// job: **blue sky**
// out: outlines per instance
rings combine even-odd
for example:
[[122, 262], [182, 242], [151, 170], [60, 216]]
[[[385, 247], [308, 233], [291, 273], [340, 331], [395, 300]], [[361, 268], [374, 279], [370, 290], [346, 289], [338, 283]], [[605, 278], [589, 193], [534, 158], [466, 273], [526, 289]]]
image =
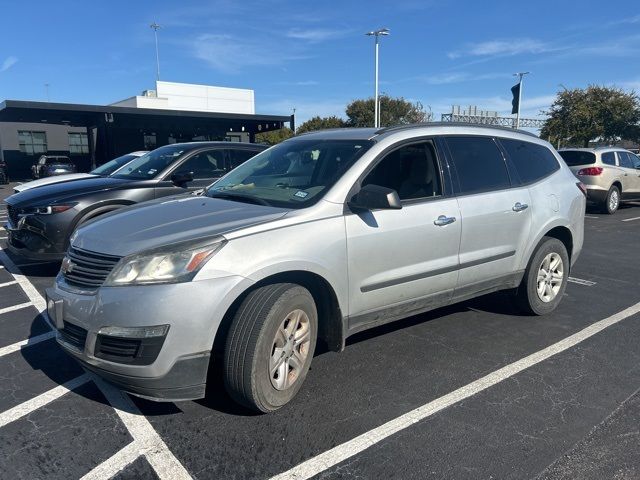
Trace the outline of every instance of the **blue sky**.
[[380, 91], [423, 103], [438, 118], [454, 104], [472, 105], [505, 113], [510, 112], [510, 87], [514, 84], [513, 71], [531, 71], [524, 85], [523, 115], [533, 116], [548, 107], [558, 89], [600, 84], [640, 90], [640, 4], [636, 1], [472, 1], [422, 0], [314, 2], [277, 0], [213, 1], [141, 1], [75, 2], [58, 0], [33, 2], [0, 2], [3, 22], [0, 31], [0, 99], [46, 100], [44, 84], [48, 82], [51, 101], [105, 104], [129, 97], [155, 85], [155, 59], [153, 33], [148, 25], [155, 20], [163, 27], [160, 31], [161, 78], [165, 80], [255, 89], [257, 113], [289, 114], [295, 106], [299, 123], [315, 115], [343, 115], [345, 105], [354, 99], [373, 95], [373, 41], [363, 32], [385, 26], [392, 34], [381, 41]]

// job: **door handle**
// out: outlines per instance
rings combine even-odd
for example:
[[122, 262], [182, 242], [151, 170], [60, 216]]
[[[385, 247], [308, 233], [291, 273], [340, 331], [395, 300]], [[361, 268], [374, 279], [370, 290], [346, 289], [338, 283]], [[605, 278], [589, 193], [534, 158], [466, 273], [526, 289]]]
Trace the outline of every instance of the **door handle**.
[[522, 211], [528, 208], [528, 204], [517, 202], [512, 208], [513, 211], [518, 212]]
[[445, 226], [455, 222], [456, 221], [456, 217], [448, 217], [444, 215], [440, 215], [434, 222], [434, 225], [439, 226]]

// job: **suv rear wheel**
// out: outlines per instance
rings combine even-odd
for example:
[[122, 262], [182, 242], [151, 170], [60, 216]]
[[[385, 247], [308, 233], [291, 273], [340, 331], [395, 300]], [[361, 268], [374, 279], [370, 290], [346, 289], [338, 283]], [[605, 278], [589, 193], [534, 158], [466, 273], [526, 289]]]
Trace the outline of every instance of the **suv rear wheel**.
[[609, 189], [603, 208], [604, 212], [608, 214], [614, 214], [617, 210], [619, 206], [620, 202], [620, 191], [618, 187], [614, 185]]
[[565, 246], [559, 239], [544, 236], [531, 258], [527, 267], [523, 280], [516, 293], [516, 302], [522, 311], [529, 314], [542, 315], [552, 312], [559, 304], [566, 288], [570, 265], [567, 251]]
[[249, 294], [239, 307], [234, 317], [227, 337], [224, 355], [224, 373], [225, 385], [232, 398], [246, 407], [266, 413], [276, 410], [290, 401], [300, 389], [309, 369], [314, 353], [317, 335], [317, 311], [315, 303], [309, 291], [296, 284], [282, 283], [260, 287]]

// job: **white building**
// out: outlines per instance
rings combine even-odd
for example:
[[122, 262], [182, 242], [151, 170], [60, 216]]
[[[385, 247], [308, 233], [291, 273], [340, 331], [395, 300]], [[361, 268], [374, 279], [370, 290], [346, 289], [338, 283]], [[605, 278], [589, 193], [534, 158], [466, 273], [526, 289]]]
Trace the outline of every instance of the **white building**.
[[155, 109], [205, 112], [243, 114], [255, 114], [254, 90], [233, 88], [161, 81], [156, 81], [156, 90], [145, 90], [142, 95], [132, 97], [110, 104], [115, 106]]

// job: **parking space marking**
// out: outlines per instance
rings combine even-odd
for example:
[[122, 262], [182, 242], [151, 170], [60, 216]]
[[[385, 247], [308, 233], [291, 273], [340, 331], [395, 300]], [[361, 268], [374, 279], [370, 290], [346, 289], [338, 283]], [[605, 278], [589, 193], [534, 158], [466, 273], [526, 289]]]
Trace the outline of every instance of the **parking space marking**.
[[600, 217], [595, 216], [585, 215], [585, 218], [596, 219]]
[[[156, 473], [162, 480], [185, 479], [191, 479], [189, 473], [169, 449], [165, 443], [150, 423], [126, 394], [95, 376], [86, 374], [78, 378], [92, 379], [115, 411], [133, 438], [135, 447], [144, 455]], [[46, 302], [40, 293], [26, 277], [19, 273], [19, 269], [0, 247], [0, 260], [18, 283], [31, 301], [27, 304], [36, 307], [52, 330], [51, 334], [55, 335], [55, 329], [46, 315]], [[136, 459], [129, 456], [116, 454], [99, 466], [105, 469], [110, 468], [109, 460], [116, 464], [124, 458], [132, 458], [130, 463]], [[11, 412], [21, 406], [35, 402], [42, 397], [62, 389], [69, 390], [64, 388], [71, 382], [66, 383], [7, 412]], [[4, 414], [0, 414], [0, 427], [4, 426], [2, 419]], [[13, 345], [5, 348], [15, 348]], [[50, 402], [46, 401], [41, 406]], [[17, 307], [8, 307], [14, 309]]]
[[10, 282], [0, 283], [0, 288], [16, 284], [18, 283], [15, 281], [8, 281]]
[[586, 286], [592, 286], [597, 284], [597, 282], [582, 279], [574, 277], [568, 277], [567, 281], [569, 282]]
[[459, 402], [485, 390], [555, 355], [573, 347], [609, 327], [618, 323], [627, 318], [640, 313], [640, 301], [634, 305], [609, 317], [594, 323], [582, 330], [564, 339], [493, 372], [473, 382], [417, 408], [384, 424], [303, 462], [292, 469], [275, 476], [270, 480], [297, 480], [308, 479], [348, 459], [393, 435]]
[[38, 396], [14, 407], [0, 414], [0, 428], [27, 415], [59, 398], [69, 392], [90, 381], [90, 377], [86, 374], [83, 374]]
[[2, 308], [0, 310], [0, 315], [6, 313], [10, 312], [31, 306], [32, 306], [32, 302], [28, 301], [30, 302], [27, 302], [11, 306]]
[[80, 480], [99, 480], [108, 479], [113, 477], [127, 466], [135, 461], [141, 454], [140, 450], [136, 442], [132, 442], [82, 477]]
[[[146, 458], [160, 478], [169, 480], [178, 479], [191, 479], [190, 475], [169, 449], [150, 423], [125, 393], [96, 377], [94, 381], [113, 407], [133, 438], [135, 443], [139, 450]], [[123, 456], [118, 453], [107, 460], [117, 464], [122, 461]], [[105, 462], [98, 467], [107, 468]]]
[[631, 221], [640, 220], [640, 217], [632, 217], [634, 218], [623, 219], [622, 222], [627, 222]]
[[55, 331], [51, 331], [46, 333], [29, 338], [4, 347], [0, 347], [0, 358], [20, 350], [23, 348], [32, 346], [55, 337]]

